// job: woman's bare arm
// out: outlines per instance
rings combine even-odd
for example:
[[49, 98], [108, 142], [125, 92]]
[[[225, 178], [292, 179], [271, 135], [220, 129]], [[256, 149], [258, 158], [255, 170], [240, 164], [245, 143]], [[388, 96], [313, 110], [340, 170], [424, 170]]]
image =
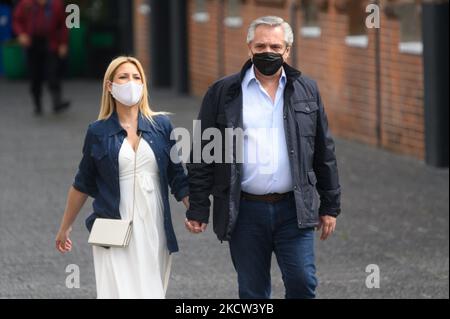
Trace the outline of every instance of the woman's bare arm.
[[71, 186], [68, 192], [67, 199], [66, 207], [64, 213], [61, 223], [60, 228], [56, 237], [56, 249], [61, 252], [64, 253], [71, 250], [72, 243], [69, 237], [72, 227], [72, 225], [80, 211], [87, 199], [88, 195], [77, 190], [72, 186]]

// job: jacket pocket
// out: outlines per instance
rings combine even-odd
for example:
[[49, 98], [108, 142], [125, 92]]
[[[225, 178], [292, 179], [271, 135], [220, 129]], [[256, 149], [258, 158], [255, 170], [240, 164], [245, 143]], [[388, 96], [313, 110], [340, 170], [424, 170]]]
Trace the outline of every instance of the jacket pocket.
[[300, 135], [303, 136], [316, 136], [317, 118], [317, 112], [319, 108], [317, 102], [307, 101], [297, 101], [293, 103], [293, 108], [295, 112], [295, 118], [299, 127]]
[[104, 145], [100, 144], [93, 144], [91, 150], [91, 156], [96, 167], [98, 173], [102, 176], [107, 177], [105, 176], [110, 176], [112, 173], [112, 166], [110, 161], [109, 160], [109, 155], [107, 150]]
[[308, 178], [309, 183], [313, 186], [315, 186], [317, 182], [317, 178], [314, 171], [309, 171], [307, 172]]
[[315, 218], [318, 212], [319, 206], [319, 197], [316, 189], [317, 179], [317, 178], [314, 171], [308, 171], [307, 174], [308, 182], [309, 184], [304, 193], [305, 201], [305, 205], [308, 211], [310, 217]]
[[91, 155], [95, 160], [99, 161], [104, 157], [105, 157], [107, 153], [105, 149], [102, 145], [98, 144], [93, 144], [91, 150]]

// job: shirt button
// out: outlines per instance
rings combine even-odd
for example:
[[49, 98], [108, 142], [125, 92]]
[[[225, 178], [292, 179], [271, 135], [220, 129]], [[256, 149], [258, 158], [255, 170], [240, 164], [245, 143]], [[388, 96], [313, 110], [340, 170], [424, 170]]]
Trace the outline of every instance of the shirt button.
[[307, 110], [305, 111], [310, 111], [310, 108], [308, 107], [304, 108]]
[[290, 151], [291, 154], [294, 154], [294, 150], [292, 148]]

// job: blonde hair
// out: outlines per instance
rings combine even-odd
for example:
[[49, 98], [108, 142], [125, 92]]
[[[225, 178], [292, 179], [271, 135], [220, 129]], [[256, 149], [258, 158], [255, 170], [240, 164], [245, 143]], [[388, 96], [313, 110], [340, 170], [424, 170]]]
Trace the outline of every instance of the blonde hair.
[[127, 63], [131, 63], [135, 65], [139, 72], [142, 80], [143, 85], [143, 89], [142, 98], [138, 104], [138, 107], [141, 114], [150, 121], [153, 122], [152, 116], [162, 114], [170, 114], [167, 112], [156, 112], [151, 110], [148, 99], [148, 95], [147, 82], [144, 70], [140, 62], [136, 58], [129, 56], [120, 56], [111, 61], [105, 73], [103, 83], [103, 90], [101, 103], [99, 115], [97, 120], [104, 120], [110, 117], [114, 111], [115, 105], [115, 100], [107, 88], [108, 82], [112, 82], [115, 75], [116, 71], [122, 64]]

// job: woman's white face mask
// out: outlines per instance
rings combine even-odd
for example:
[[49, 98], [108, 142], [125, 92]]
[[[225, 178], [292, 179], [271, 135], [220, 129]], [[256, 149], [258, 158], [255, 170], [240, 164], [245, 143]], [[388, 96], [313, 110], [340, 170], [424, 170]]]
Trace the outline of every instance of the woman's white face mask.
[[133, 81], [128, 82], [123, 84], [119, 84], [112, 82], [112, 86], [111, 93], [114, 98], [115, 99], [122, 104], [130, 107], [137, 104], [141, 100], [143, 92], [143, 84], [139, 84]]

